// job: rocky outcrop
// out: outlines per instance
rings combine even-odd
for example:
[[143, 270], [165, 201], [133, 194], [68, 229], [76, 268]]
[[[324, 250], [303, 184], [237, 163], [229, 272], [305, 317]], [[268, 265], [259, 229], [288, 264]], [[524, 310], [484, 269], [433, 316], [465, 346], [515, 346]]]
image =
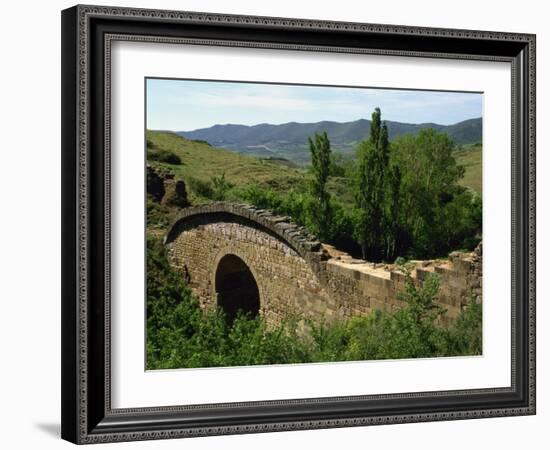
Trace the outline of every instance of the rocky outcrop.
[[167, 170], [157, 167], [147, 164], [147, 193], [157, 202], [163, 205], [180, 208], [184, 208], [190, 205], [187, 196], [186, 186], [183, 180], [176, 180], [173, 173]]
[[170, 180], [169, 182], [165, 182], [165, 193], [161, 201], [161, 204], [174, 207], [183, 208], [189, 206], [189, 203], [187, 199], [186, 184], [181, 180]]
[[159, 175], [158, 171], [151, 166], [147, 165], [146, 173], [147, 193], [152, 196], [155, 201], [160, 203], [165, 193], [164, 184], [163, 178]]

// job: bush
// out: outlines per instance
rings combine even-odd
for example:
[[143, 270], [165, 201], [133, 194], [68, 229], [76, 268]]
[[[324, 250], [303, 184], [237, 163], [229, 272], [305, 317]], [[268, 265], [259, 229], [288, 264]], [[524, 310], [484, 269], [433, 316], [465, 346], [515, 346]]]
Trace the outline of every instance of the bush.
[[181, 276], [170, 267], [160, 240], [149, 237], [147, 244], [147, 369], [193, 367], [208, 367], [365, 360], [467, 355], [481, 354], [481, 306], [473, 302], [449, 328], [436, 324], [443, 310], [435, 304], [438, 293], [438, 280], [435, 276], [427, 278], [421, 288], [415, 286], [414, 281], [407, 272], [407, 287], [402, 297], [407, 306], [393, 314], [376, 310], [367, 316], [354, 317], [346, 321], [316, 321], [289, 316], [277, 327], [268, 327], [263, 318], [239, 315], [231, 324], [220, 310], [202, 310]]
[[171, 215], [169, 209], [165, 206], [160, 204], [155, 200], [151, 194], [147, 194], [147, 215], [146, 213], [147, 220], [147, 226], [159, 228], [163, 228], [169, 225]]
[[199, 139], [195, 139], [191, 140], [192, 142], [206, 145], [211, 146], [211, 145], [208, 141]]
[[235, 185], [227, 181], [225, 177], [225, 172], [220, 176], [215, 176], [211, 178], [212, 192], [213, 196], [212, 199], [217, 201], [221, 201], [226, 200], [226, 196], [229, 190], [233, 188]]
[[165, 255], [163, 246], [159, 238], [147, 237], [147, 367], [151, 369], [175, 367], [182, 362], [174, 358], [177, 353], [175, 349], [184, 348], [186, 340], [193, 337], [196, 333], [202, 320], [198, 303], [192, 295], [190, 290], [184, 283], [182, 277], [171, 268]]
[[214, 195], [212, 186], [209, 181], [203, 181], [195, 178], [189, 177], [187, 181], [191, 191], [192, 191], [197, 195], [204, 198], [212, 199]]
[[204, 181], [193, 178], [188, 178], [188, 183], [192, 191], [197, 195], [204, 198], [216, 201], [223, 201], [228, 199], [229, 192], [235, 185], [227, 181], [223, 172], [222, 175], [211, 177], [209, 181]]
[[482, 304], [476, 302], [472, 299], [469, 305], [467, 305], [458, 319], [454, 322], [444, 331], [443, 338], [443, 353], [451, 355], [478, 355], [482, 354]]
[[148, 150], [147, 158], [150, 160], [169, 164], [176, 165], [181, 165], [182, 163], [181, 158], [177, 155], [169, 150], [161, 149], [157, 149], [153, 150]]

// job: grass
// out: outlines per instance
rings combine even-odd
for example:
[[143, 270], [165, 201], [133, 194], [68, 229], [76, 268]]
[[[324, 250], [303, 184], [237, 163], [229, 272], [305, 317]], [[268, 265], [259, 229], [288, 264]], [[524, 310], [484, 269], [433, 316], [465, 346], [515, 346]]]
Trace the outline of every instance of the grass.
[[474, 146], [463, 147], [455, 152], [454, 155], [458, 163], [465, 167], [465, 174], [463, 178], [460, 182], [461, 185], [472, 189], [480, 194], [482, 193], [482, 149], [481, 145], [476, 145]]
[[[148, 161], [153, 164], [168, 168], [179, 178], [187, 181], [192, 178], [206, 182], [225, 173], [225, 178], [231, 185], [240, 186], [250, 184], [257, 184], [264, 187], [270, 187], [277, 192], [283, 194], [287, 192], [305, 179], [306, 173], [305, 169], [285, 164], [278, 160], [261, 159], [213, 147], [207, 143], [189, 140], [172, 133], [167, 132], [147, 131], [147, 139], [150, 147], [156, 151], [162, 150], [173, 153], [181, 159], [181, 165], [171, 164], [161, 161]], [[460, 184], [482, 194], [482, 147], [478, 145], [461, 146], [454, 154], [458, 163], [465, 167], [465, 175]], [[338, 198], [345, 204], [352, 204], [353, 200], [350, 181], [340, 177], [330, 177], [328, 187], [332, 195]], [[194, 193], [190, 192], [192, 202]], [[194, 200], [206, 200], [199, 197]]]
[[147, 131], [147, 140], [150, 148], [168, 151], [178, 156], [181, 161], [180, 166], [159, 161], [152, 162], [153, 164], [168, 168], [174, 173], [176, 177], [186, 181], [192, 178], [205, 182], [225, 174], [226, 181], [234, 185], [258, 184], [267, 187], [271, 187], [278, 192], [285, 192], [305, 177], [304, 171], [300, 169], [286, 166], [279, 163], [247, 156], [213, 147], [206, 143], [189, 140], [172, 133], [165, 132]]

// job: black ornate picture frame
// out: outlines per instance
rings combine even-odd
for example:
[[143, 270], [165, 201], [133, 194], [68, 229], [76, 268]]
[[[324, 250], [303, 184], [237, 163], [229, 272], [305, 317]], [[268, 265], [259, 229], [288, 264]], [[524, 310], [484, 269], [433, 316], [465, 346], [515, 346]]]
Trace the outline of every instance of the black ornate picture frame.
[[[76, 6], [62, 12], [62, 438], [78, 444], [323, 428], [535, 414], [535, 35], [525, 34], [260, 17], [91, 6]], [[343, 53], [507, 62], [511, 64], [512, 196], [512, 293], [511, 386], [482, 389], [279, 400], [117, 409], [111, 407], [110, 236], [110, 97], [110, 49], [113, 41], [137, 41], [173, 44], [184, 42], [188, 44]]]

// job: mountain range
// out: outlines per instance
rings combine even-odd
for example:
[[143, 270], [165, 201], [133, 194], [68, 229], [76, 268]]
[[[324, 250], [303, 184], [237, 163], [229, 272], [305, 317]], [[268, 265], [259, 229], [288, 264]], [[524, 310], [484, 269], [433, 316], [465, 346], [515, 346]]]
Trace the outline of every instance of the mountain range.
[[[212, 146], [224, 148], [228, 150], [260, 157], [282, 157], [298, 164], [305, 164], [309, 162], [309, 148], [306, 140], [315, 133], [327, 132], [333, 150], [350, 155], [354, 154], [357, 144], [363, 140], [368, 138], [371, 120], [360, 119], [352, 122], [344, 122], [324, 121], [313, 123], [302, 123], [292, 122], [278, 125], [268, 124], [260, 124], [251, 126], [230, 124], [218, 125], [192, 131], [178, 131], [177, 134], [188, 139], [206, 141]], [[441, 132], [446, 132], [454, 141], [458, 145], [478, 143], [482, 141], [482, 118], [474, 118], [450, 125], [442, 125], [434, 123], [413, 124], [390, 121], [386, 121], [388, 128], [390, 140], [407, 133], [417, 134], [421, 129], [432, 128]]]

